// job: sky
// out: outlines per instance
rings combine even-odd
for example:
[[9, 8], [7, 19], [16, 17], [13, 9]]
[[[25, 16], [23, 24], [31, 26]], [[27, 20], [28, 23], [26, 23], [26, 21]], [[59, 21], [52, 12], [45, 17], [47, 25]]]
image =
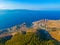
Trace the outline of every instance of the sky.
[[23, 9], [36, 10], [60, 10], [60, 0], [0, 0], [0, 9]]

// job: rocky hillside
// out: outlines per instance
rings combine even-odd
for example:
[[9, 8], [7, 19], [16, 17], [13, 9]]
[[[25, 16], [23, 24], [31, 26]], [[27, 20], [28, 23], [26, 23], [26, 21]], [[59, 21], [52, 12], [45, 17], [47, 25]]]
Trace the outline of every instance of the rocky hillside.
[[0, 37], [2, 37], [12, 35], [14, 36], [17, 32], [21, 33], [32, 32], [37, 32], [37, 30], [42, 29], [47, 30], [45, 31], [49, 31], [48, 32], [52, 37], [53, 38], [59, 41], [60, 41], [60, 20], [48, 20], [44, 19], [46, 20], [41, 20], [34, 22], [32, 22], [32, 26], [31, 27], [27, 27], [25, 23], [24, 23], [20, 25], [16, 25], [10, 28], [9, 28], [2, 30], [4, 31], [0, 30]]
[[33, 22], [34, 25], [33, 26], [34, 29], [40, 29], [38, 28], [43, 29], [44, 29], [49, 32], [49, 33], [52, 37], [53, 38], [59, 41], [60, 43], [60, 20], [39, 20], [41, 21]]

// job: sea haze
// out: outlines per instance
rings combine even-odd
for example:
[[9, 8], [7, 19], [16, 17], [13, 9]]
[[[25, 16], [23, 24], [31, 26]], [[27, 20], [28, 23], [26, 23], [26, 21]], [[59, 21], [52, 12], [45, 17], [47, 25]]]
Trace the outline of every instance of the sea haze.
[[24, 23], [24, 22], [28, 25], [26, 26], [30, 26], [32, 22], [42, 19], [48, 19], [55, 20], [60, 19], [60, 11], [45, 11], [33, 10], [0, 10], [0, 29], [2, 29], [10, 27], [15, 25]]

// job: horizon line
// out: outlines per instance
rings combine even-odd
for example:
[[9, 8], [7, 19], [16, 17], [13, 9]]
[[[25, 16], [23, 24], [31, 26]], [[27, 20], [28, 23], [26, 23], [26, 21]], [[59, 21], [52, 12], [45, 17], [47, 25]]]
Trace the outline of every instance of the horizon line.
[[0, 9], [1, 10], [31, 10], [36, 11], [34, 10], [39, 11], [60, 11], [60, 9]]

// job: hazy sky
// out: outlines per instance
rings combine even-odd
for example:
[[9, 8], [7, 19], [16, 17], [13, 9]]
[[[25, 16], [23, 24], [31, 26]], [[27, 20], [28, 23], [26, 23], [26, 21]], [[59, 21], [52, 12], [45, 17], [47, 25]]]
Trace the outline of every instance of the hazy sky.
[[37, 10], [60, 10], [60, 0], [0, 0], [0, 9], [24, 9]]

